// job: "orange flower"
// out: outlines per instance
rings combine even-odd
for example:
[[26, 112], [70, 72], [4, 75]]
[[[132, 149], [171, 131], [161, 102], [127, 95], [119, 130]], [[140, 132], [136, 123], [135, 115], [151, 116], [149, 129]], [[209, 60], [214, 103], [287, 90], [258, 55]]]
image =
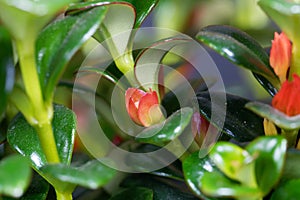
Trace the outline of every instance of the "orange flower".
[[156, 92], [151, 90], [149, 92], [145, 92], [141, 90], [134, 88], [128, 88], [125, 94], [125, 98], [126, 108], [129, 115], [134, 122], [140, 125], [147, 127], [162, 121], [164, 118], [159, 105], [158, 97]]
[[298, 115], [300, 114], [300, 78], [297, 74], [293, 74], [293, 81], [289, 82], [290, 81], [285, 81], [282, 85], [281, 89], [279, 91], [274, 97], [272, 101], [272, 106], [282, 112], [289, 116], [293, 116]]
[[274, 40], [272, 41], [272, 45], [270, 53], [270, 64], [274, 70], [275, 74], [279, 77], [281, 83], [282, 83], [286, 80], [287, 74], [288, 69], [290, 65], [292, 50], [292, 44], [284, 33], [279, 34], [275, 31]]

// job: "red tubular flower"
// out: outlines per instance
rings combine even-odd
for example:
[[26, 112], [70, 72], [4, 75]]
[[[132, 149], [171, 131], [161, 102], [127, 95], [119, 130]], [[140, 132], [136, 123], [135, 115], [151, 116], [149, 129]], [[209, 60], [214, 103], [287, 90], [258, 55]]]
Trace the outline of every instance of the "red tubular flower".
[[287, 81], [285, 81], [282, 85], [281, 89], [279, 91], [274, 97], [272, 101], [272, 106], [282, 112], [289, 116], [293, 116], [298, 115], [300, 114], [300, 102], [299, 104], [300, 98], [300, 78], [298, 75], [294, 74], [293, 76], [293, 80], [291, 82]]
[[270, 64], [274, 70], [274, 71], [279, 78], [281, 82], [282, 83], [286, 80], [288, 68], [289, 68], [291, 59], [292, 51], [292, 44], [284, 33], [279, 34], [275, 31], [274, 40], [272, 41], [272, 45], [270, 53]]
[[129, 115], [134, 122], [140, 125], [147, 127], [162, 121], [164, 118], [159, 105], [158, 97], [156, 92], [151, 90], [149, 92], [145, 92], [141, 90], [134, 88], [130, 88], [126, 91], [125, 96], [126, 109], [129, 114]]

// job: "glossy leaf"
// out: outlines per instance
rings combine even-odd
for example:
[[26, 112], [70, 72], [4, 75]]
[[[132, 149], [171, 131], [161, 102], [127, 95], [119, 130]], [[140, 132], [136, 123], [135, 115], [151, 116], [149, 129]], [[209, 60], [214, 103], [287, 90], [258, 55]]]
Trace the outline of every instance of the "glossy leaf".
[[[41, 167], [47, 164], [46, 158], [43, 152], [35, 129], [31, 126], [28, 123], [22, 115], [18, 114], [10, 124], [8, 130], [8, 135], [7, 133], [8, 141], [11, 146], [21, 154], [30, 159], [33, 167], [37, 170]], [[74, 113], [66, 107], [59, 105], [54, 105], [54, 115], [53, 119], [52, 124], [54, 135], [56, 141], [59, 157], [61, 162], [65, 164], [70, 164], [72, 154], [74, 141], [76, 125], [76, 119]]]
[[136, 78], [142, 87], [143, 87], [147, 90], [150, 88], [155, 91], [159, 91], [158, 84], [159, 86], [159, 75], [161, 67], [161, 62], [164, 57], [170, 50], [176, 46], [177, 46], [177, 48], [182, 44], [186, 43], [190, 40], [187, 38], [177, 38], [175, 37], [173, 38], [160, 41], [154, 44], [142, 51], [136, 59], [135, 66], [135, 70], [134, 68]]
[[300, 115], [298, 115], [290, 117], [286, 115], [278, 110], [267, 104], [266, 104], [259, 102], [250, 102], [246, 104], [246, 108], [252, 111], [261, 117], [266, 118], [273, 122], [276, 125], [281, 128], [288, 130], [299, 129], [300, 127]]
[[121, 184], [122, 187], [130, 188], [141, 187], [149, 188], [149, 189], [153, 190], [153, 199], [167, 199], [188, 200], [194, 200], [199, 199], [189, 193], [185, 191], [180, 191], [186, 189], [184, 185], [182, 183], [178, 182], [173, 182], [169, 181], [169, 183], [167, 180], [161, 181], [159, 179], [155, 179], [153, 176], [138, 174], [138, 176], [130, 176], [126, 178], [125, 179]]
[[136, 137], [136, 141], [141, 142], [148, 143], [160, 146], [162, 146], [169, 142], [170, 142], [176, 138], [183, 133], [184, 129], [189, 125], [193, 112], [193, 109], [186, 107], [179, 110], [173, 114], [163, 122], [162, 123], [151, 126], [145, 129], [139, 134]]
[[261, 86], [262, 84], [262, 86], [271, 96], [275, 96], [275, 95], [278, 91], [266, 78], [261, 75], [253, 73], [253, 75], [256, 79]]
[[26, 190], [30, 182], [31, 176], [31, 172], [30, 165], [27, 159], [19, 155], [15, 155], [6, 158], [0, 162], [0, 194], [6, 195], [14, 197], [20, 197]]
[[245, 33], [235, 28], [228, 26], [209, 26], [204, 28], [198, 33], [197, 38], [199, 40], [210, 47], [223, 56], [232, 62], [240, 66], [250, 70], [255, 73], [262, 75], [276, 87], [280, 86], [279, 85], [279, 80], [269, 65], [269, 57], [265, 51], [255, 40]]
[[13, 35], [14, 39], [21, 40], [25, 40], [29, 38], [35, 38], [41, 29], [60, 11], [70, 3], [77, 0], [51, 0], [53, 1], [39, 0], [36, 1], [32, 0], [13, 0], [15, 1], [7, 0], [0, 0], [0, 11], [1, 9], [0, 17], [2, 22], [9, 30], [12, 35]]
[[82, 45], [86, 41], [94, 34], [99, 25], [103, 20], [106, 13], [106, 8], [102, 7], [100, 7], [72, 16], [68, 16], [51, 24], [42, 31], [39, 36], [37, 42], [37, 51], [36, 55], [37, 59], [37, 65], [39, 76], [40, 82], [42, 87], [43, 93], [45, 100], [49, 100], [52, 98], [55, 87], [67, 64], [71, 58]]
[[287, 151], [286, 158], [286, 159], [283, 171], [282, 178], [283, 179], [300, 179], [300, 172], [298, 167], [300, 166], [300, 151], [296, 149], [290, 149]]
[[145, 19], [150, 13], [159, 1], [160, 0], [149, 0], [145, 1], [135, 0], [124, 0], [127, 2], [131, 3], [135, 8], [136, 15], [136, 19], [135, 23], [134, 28], [138, 28], [140, 27], [142, 23]]
[[122, 200], [126, 199], [135, 200], [152, 200], [153, 198], [153, 192], [151, 189], [140, 187], [134, 187], [136, 188], [131, 188], [125, 189], [113, 196], [110, 200]]
[[[218, 118], [214, 121], [211, 121], [211, 116], [212, 106], [210, 98], [210, 92], [203, 92], [198, 94], [197, 95], [197, 99], [200, 113], [211, 123], [220, 130], [225, 133], [229, 136], [240, 142], [245, 142], [250, 141], [259, 136], [264, 135], [263, 124], [263, 119], [259, 117], [250, 111], [245, 108], [245, 106], [249, 101], [249, 100], [230, 94], [226, 94], [227, 103], [226, 104], [227, 109], [226, 110], [226, 116], [224, 126], [220, 128]], [[215, 97], [214, 105], [218, 112], [225, 112], [222, 105], [218, 105], [218, 99], [223, 97], [221, 93], [216, 92], [211, 94]]]
[[200, 180], [202, 176], [203, 176], [205, 172], [213, 173], [217, 171], [219, 171], [218, 170], [208, 157], [200, 158], [199, 156], [199, 152], [195, 152], [188, 157], [183, 161], [183, 171], [186, 182], [192, 191], [199, 197], [206, 200], [211, 199], [204, 195], [200, 189], [201, 188], [203, 184]]
[[300, 183], [300, 179], [294, 179], [296, 180], [291, 180], [284, 183], [280, 185], [276, 189], [272, 195], [270, 199], [273, 200], [278, 200], [282, 199], [291, 200], [296, 200], [299, 198], [300, 194], [300, 189], [299, 191]]
[[254, 159], [253, 158], [248, 152], [244, 150], [240, 147], [234, 144], [226, 142], [218, 142], [218, 143], [214, 145], [209, 154], [209, 156], [211, 159], [220, 170], [228, 177], [234, 180], [239, 181], [244, 184], [247, 184], [248, 182], [253, 180], [254, 175], [251, 169], [253, 169], [254, 165], [252, 164]]
[[239, 199], [258, 199], [262, 197], [262, 196], [259, 189], [242, 185], [237, 182], [235, 182], [231, 180], [219, 172], [212, 173], [206, 172], [205, 172], [200, 181], [201, 181], [202, 185], [201, 189], [203, 193], [209, 196], [216, 197], [236, 197]]
[[10, 93], [13, 88], [14, 82], [14, 69], [13, 52], [11, 39], [7, 30], [2, 27], [0, 27], [0, 47], [1, 45], [0, 54], [0, 97], [1, 95], [0, 102], [0, 118], [6, 108], [7, 98], [8, 94]]
[[108, 167], [97, 160], [93, 160], [88, 162], [80, 167], [74, 167], [66, 165], [61, 164], [53, 165], [46, 165], [41, 168], [42, 173], [46, 175], [47, 177], [51, 177], [64, 183], [68, 183], [70, 184], [83, 186], [91, 189], [95, 189], [104, 185], [107, 183], [115, 176], [116, 172], [115, 170]]
[[261, 0], [257, 3], [271, 18], [280, 28], [283, 31], [287, 34], [288, 38], [292, 40], [293, 42], [298, 43], [299, 39], [298, 32], [299, 34], [299, 29], [297, 28], [300, 20], [300, 6], [299, 2], [294, 0], [290, 1], [284, 0]]
[[270, 137], [262, 137], [255, 140], [248, 145], [246, 149], [253, 157], [257, 156], [255, 160], [255, 170], [257, 182], [259, 188], [264, 195], [268, 194], [274, 186], [279, 180], [281, 176], [283, 169], [287, 147], [287, 141], [283, 137], [279, 136], [272, 136], [274, 137], [268, 136]]

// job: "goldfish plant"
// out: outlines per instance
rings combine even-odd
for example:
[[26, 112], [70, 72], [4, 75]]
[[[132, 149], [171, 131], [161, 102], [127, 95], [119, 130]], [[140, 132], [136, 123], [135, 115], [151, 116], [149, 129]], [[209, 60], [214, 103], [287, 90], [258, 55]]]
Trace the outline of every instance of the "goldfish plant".
[[[300, 3], [296, 0], [260, 0], [257, 5], [277, 24], [279, 31], [274, 33], [270, 47], [263, 47], [251, 36], [237, 28], [226, 25], [212, 25], [202, 28], [197, 35], [186, 35], [173, 30], [142, 26], [146, 19], [151, 20], [151, 11], [161, 4], [156, 0], [113, 0], [105, 1], [53, 0], [0, 0], [0, 189], [0, 199], [56, 199], [60, 200], [85, 199], [245, 199], [253, 200], [268, 199], [291, 199], [299, 194], [300, 176], [298, 165], [300, 161], [299, 141], [300, 117], [299, 99], [300, 79], [300, 63], [298, 27], [300, 20]], [[212, 58], [207, 53], [211, 48], [234, 64], [251, 71], [254, 77], [270, 95], [269, 99], [263, 102], [227, 93], [221, 76]]]

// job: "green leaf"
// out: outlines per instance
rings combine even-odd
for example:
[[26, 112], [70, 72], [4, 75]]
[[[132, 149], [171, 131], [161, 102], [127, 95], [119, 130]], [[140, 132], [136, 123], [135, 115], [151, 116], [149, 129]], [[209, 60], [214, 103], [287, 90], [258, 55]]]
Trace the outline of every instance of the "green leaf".
[[115, 170], [108, 167], [97, 160], [92, 160], [83, 165], [79, 167], [74, 167], [62, 164], [52, 165], [46, 165], [41, 168], [41, 171], [48, 177], [54, 178], [55, 180], [59, 180], [64, 183], [68, 183], [70, 184], [83, 186], [91, 189], [95, 189], [101, 187], [107, 183], [115, 176], [116, 172]]
[[294, 42], [299, 44], [299, 31], [298, 26], [300, 22], [300, 6], [299, 1], [291, 0], [292, 1], [282, 0], [260, 0], [259, 2], [258, 0], [258, 5], [269, 15], [280, 28], [282, 30], [287, 34], [288, 38]]
[[43, 92], [44, 97], [46, 101], [51, 100], [56, 85], [66, 66], [68, 62], [71, 58], [82, 45], [86, 41], [94, 34], [99, 25], [103, 20], [107, 10], [105, 7], [100, 7], [72, 16], [68, 16], [51, 24], [45, 28], [39, 36], [37, 42], [37, 49], [36, 54], [39, 77]]
[[246, 108], [252, 111], [261, 117], [266, 118], [273, 122], [277, 126], [286, 130], [290, 130], [299, 129], [300, 127], [300, 115], [298, 115], [290, 117], [286, 115], [278, 110], [267, 104], [266, 104], [259, 102], [250, 102], [246, 104]]
[[145, 1], [135, 0], [123, 0], [130, 3], [135, 7], [136, 17], [134, 28], [138, 28], [140, 27], [142, 23], [149, 14], [153, 9], [159, 1], [160, 0], [149, 0]]
[[122, 200], [126, 199], [135, 200], [152, 200], [153, 198], [153, 191], [150, 189], [142, 187], [134, 187], [136, 188], [131, 188], [125, 189], [113, 196], [110, 200]]
[[217, 167], [228, 177], [234, 180], [239, 181], [242, 183], [247, 184], [255, 176], [253, 175], [251, 170], [254, 166], [253, 165], [253, 158], [248, 152], [244, 150], [240, 147], [234, 144], [226, 142], [218, 142], [218, 143], [214, 145], [209, 154], [210, 159], [214, 162]]
[[60, 11], [70, 3], [77, 0], [54, 0], [50, 1], [44, 0], [13, 0], [15, 1], [7, 0], [0, 0], [0, 11], [1, 9], [0, 17], [2, 22], [9, 30], [12, 35], [13, 35], [14, 39], [21, 40], [25, 40], [29, 37], [34, 39], [41, 29]]
[[262, 137], [257, 139], [249, 144], [245, 149], [254, 157], [256, 157], [255, 164], [255, 170], [258, 187], [264, 195], [268, 194], [274, 186], [279, 180], [281, 176], [283, 169], [287, 147], [287, 141], [283, 137], [279, 136], [271, 136], [267, 137]]
[[18, 197], [22, 196], [24, 192], [27, 188], [30, 182], [31, 176], [31, 171], [30, 166], [27, 159], [19, 155], [15, 155], [6, 158], [0, 162], [0, 194], [6, 195], [14, 197]]
[[256, 79], [260, 85], [262, 85], [265, 90], [272, 96], [276, 96], [275, 95], [278, 91], [266, 78], [261, 75], [253, 73], [253, 75]]
[[283, 171], [282, 178], [283, 179], [300, 179], [300, 172], [299, 168], [300, 164], [300, 150], [294, 149], [289, 149], [287, 152], [286, 159]]
[[179, 48], [180, 45], [185, 44], [190, 41], [190, 39], [181, 37], [182, 38], [176, 37], [172, 38], [160, 41], [152, 45], [145, 49], [140, 53], [136, 59], [135, 65], [135, 69], [134, 70], [136, 78], [142, 87], [143, 87], [147, 90], [150, 88], [155, 91], [159, 91], [159, 75], [161, 67], [161, 61], [170, 50], [175, 47]]
[[259, 189], [246, 186], [244, 186], [238, 183], [231, 180], [219, 172], [211, 173], [209, 172], [205, 172], [201, 178], [201, 181], [200, 179], [202, 185], [201, 189], [203, 193], [209, 196], [216, 197], [235, 197], [238, 199], [258, 199], [262, 198], [262, 194], [261, 194]]
[[300, 185], [300, 179], [294, 179], [296, 180], [291, 180], [286, 182], [282, 184], [278, 187], [276, 189], [272, 195], [270, 199], [273, 200], [281, 200], [285, 199], [288, 200], [296, 200], [299, 198], [300, 194], [300, 189], [299, 191]]
[[207, 45], [226, 58], [232, 62], [253, 72], [263, 76], [274, 85], [275, 88], [280, 86], [279, 80], [269, 65], [269, 56], [265, 51], [255, 40], [245, 33], [235, 28], [228, 26], [209, 26], [203, 29], [197, 34], [197, 39]]
[[[38, 138], [36, 130], [31, 126], [28, 123], [22, 115], [18, 114], [10, 124], [8, 130], [7, 136], [9, 144], [16, 150], [21, 154], [30, 159], [34, 168], [38, 170], [43, 166], [47, 164], [45, 155], [42, 151], [41, 145]], [[76, 118], [73, 112], [67, 108], [63, 106], [59, 105], [54, 105], [54, 115], [52, 123], [53, 130], [59, 155], [60, 161], [65, 164], [69, 164], [71, 160], [73, 148], [75, 134], [76, 124]]]
[[121, 187], [126, 187], [130, 188], [143, 187], [153, 190], [153, 199], [156, 200], [168, 199], [185, 200], [195, 200], [199, 198], [197, 198], [189, 193], [186, 192], [186, 188], [178, 182], [174, 182], [166, 180], [167, 179], [159, 180], [161, 179], [156, 179], [152, 176], [140, 174], [136, 175], [138, 176], [130, 176], [125, 179], [121, 184]]
[[[206, 92], [202, 92], [197, 95], [197, 99], [199, 107], [200, 113], [211, 123], [220, 130], [236, 140], [240, 142], [245, 142], [250, 141], [259, 136], [264, 135], [263, 123], [263, 119], [259, 117], [244, 107], [249, 101], [249, 100], [230, 94], [226, 94], [226, 108], [224, 111], [224, 105], [219, 103], [219, 99], [223, 98], [223, 94], [218, 92], [212, 93]], [[226, 112], [226, 116], [224, 126], [221, 128], [219, 124], [222, 119], [217, 117], [215, 121], [211, 121], [212, 104], [210, 95], [212, 95], [215, 99], [214, 103], [215, 109], [218, 113]], [[222, 116], [222, 114], [219, 115]]]
[[186, 107], [179, 110], [173, 114], [163, 122], [162, 123], [151, 126], [145, 129], [140, 133], [136, 136], [136, 141], [141, 142], [148, 143], [160, 146], [162, 146], [169, 142], [170, 142], [176, 138], [183, 133], [184, 130], [190, 123], [191, 118], [193, 113], [193, 109], [191, 108]]
[[14, 82], [14, 66], [13, 55], [12, 44], [11, 39], [8, 32], [2, 27], [0, 27], [0, 47], [1, 45], [0, 54], [0, 97], [1, 95], [0, 102], [0, 118], [1, 120], [1, 116], [5, 110], [6, 109], [7, 97], [13, 88]]
[[211, 199], [204, 195], [200, 189], [202, 187], [202, 183], [200, 180], [201, 178], [204, 174], [206, 172], [212, 173], [218, 171], [216, 167], [207, 156], [203, 158], [199, 158], [199, 152], [195, 152], [188, 157], [183, 161], [183, 171], [186, 182], [190, 188], [196, 195], [202, 199], [206, 200]]

